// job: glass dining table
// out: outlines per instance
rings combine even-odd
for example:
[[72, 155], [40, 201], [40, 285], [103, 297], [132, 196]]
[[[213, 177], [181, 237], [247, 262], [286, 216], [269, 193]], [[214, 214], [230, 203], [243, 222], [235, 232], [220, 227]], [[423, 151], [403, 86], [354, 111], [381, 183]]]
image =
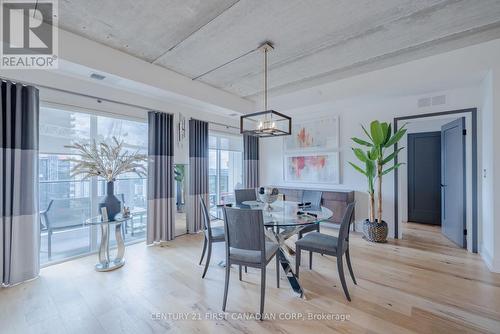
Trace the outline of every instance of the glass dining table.
[[[333, 216], [333, 212], [329, 209], [325, 207], [315, 208], [316, 209], [301, 206], [296, 202], [278, 200], [270, 205], [259, 201], [245, 201], [240, 204], [232, 204], [226, 205], [235, 208], [262, 210], [266, 236], [269, 240], [276, 241], [279, 245], [277, 255], [282, 268], [285, 273], [289, 283], [295, 293], [297, 293], [300, 297], [304, 297], [304, 292], [297, 277], [291, 268], [289, 257], [293, 256], [295, 252], [285, 241], [294, 235], [299, 233], [304, 227], [316, 224], [329, 219]], [[211, 211], [216, 218], [223, 220], [223, 205], [218, 205], [215, 211]]]

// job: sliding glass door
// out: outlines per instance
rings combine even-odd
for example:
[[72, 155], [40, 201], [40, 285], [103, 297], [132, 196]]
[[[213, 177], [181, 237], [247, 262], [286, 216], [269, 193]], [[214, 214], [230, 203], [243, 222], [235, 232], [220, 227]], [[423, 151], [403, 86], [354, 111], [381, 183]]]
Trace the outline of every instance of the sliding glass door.
[[215, 132], [211, 132], [209, 136], [209, 183], [210, 205], [214, 206], [218, 204], [229, 203], [234, 201], [234, 189], [242, 188], [243, 178], [243, 145], [241, 136], [219, 133]]
[[[84, 180], [80, 177], [71, 177], [70, 171], [74, 163], [70, 159], [78, 157], [67, 145], [77, 142], [81, 143], [109, 141], [114, 137], [125, 142], [125, 149], [147, 152], [147, 123], [105, 117], [72, 111], [67, 109], [42, 107], [40, 113], [39, 196], [41, 239], [40, 259], [42, 264], [62, 260], [97, 250], [99, 237], [96, 229], [84, 225], [85, 220], [98, 214], [97, 206], [105, 191], [105, 185], [102, 179], [93, 178]], [[120, 176], [115, 185], [115, 193], [124, 204], [129, 207], [134, 215], [134, 220], [127, 225], [125, 237], [126, 241], [142, 240], [145, 236], [146, 212], [146, 178], [140, 178], [133, 174]]]

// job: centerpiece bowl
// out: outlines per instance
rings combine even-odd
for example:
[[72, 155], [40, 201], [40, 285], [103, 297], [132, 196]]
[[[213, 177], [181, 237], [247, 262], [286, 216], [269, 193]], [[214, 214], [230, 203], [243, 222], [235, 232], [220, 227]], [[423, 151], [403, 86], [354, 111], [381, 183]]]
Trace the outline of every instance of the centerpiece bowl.
[[265, 187], [260, 187], [258, 192], [260, 200], [264, 203], [267, 204], [267, 210], [270, 211], [272, 210], [271, 204], [275, 202], [278, 198], [279, 194], [279, 192], [277, 188]]

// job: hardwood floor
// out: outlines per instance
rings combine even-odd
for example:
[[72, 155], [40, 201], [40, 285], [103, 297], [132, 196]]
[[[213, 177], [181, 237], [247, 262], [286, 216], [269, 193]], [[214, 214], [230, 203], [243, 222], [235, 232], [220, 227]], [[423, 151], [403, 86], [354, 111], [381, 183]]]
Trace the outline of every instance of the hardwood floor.
[[418, 223], [407, 222], [402, 224], [402, 239], [411, 241], [415, 244], [431, 244], [437, 246], [449, 247], [454, 248], [461, 248], [455, 244], [444, 236], [441, 232], [441, 226], [435, 225], [430, 225]]
[[[201, 280], [202, 266], [198, 265], [202, 242], [202, 235], [184, 235], [162, 247], [146, 247], [143, 243], [130, 246], [126, 251], [126, 265], [118, 270], [106, 273], [94, 272], [95, 255], [43, 269], [39, 279], [7, 289], [0, 289], [0, 333], [193, 333], [215, 332], [220, 333], [412, 333], [441, 333], [500, 332], [500, 275], [490, 273], [477, 254], [472, 254], [460, 249], [416, 240], [392, 240], [385, 244], [373, 244], [361, 239], [360, 234], [354, 233], [351, 237], [351, 256], [358, 283], [356, 287], [347, 276], [352, 302], [346, 300], [340, 286], [334, 257], [315, 255], [313, 261], [313, 271], [308, 270], [308, 256], [303, 256], [304, 262], [301, 272], [301, 282], [307, 293], [307, 301], [296, 297], [282, 274], [280, 286], [277, 290], [273, 261], [268, 267], [266, 303], [265, 310], [269, 316], [277, 316], [276, 320], [259, 321], [241, 319], [243, 313], [250, 317], [259, 311], [260, 273], [254, 269], [243, 275], [243, 282], [238, 281], [237, 267], [232, 270], [226, 315], [221, 312], [224, 276], [224, 269], [216, 265], [223, 257], [223, 245], [216, 245], [207, 277]], [[347, 316], [348, 320], [334, 320], [283, 319], [284, 317], [301, 316], [306, 318], [311, 314], [317, 317]], [[324, 229], [333, 235], [337, 231]], [[185, 312], [187, 319], [180, 318]], [[201, 320], [192, 319], [199, 316]]]

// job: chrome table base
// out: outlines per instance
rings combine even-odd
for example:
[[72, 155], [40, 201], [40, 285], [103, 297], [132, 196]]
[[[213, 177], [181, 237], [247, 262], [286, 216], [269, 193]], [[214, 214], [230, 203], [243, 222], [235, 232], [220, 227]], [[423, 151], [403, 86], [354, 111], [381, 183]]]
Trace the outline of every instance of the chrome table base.
[[266, 236], [272, 240], [276, 240], [279, 244], [279, 248], [277, 254], [280, 263], [285, 273], [290, 285], [295, 293], [301, 298], [305, 298], [304, 292], [297, 277], [293, 271], [289, 260], [287, 255], [294, 255], [295, 251], [288, 246], [285, 242], [289, 238], [297, 233], [305, 227], [303, 226], [299, 226], [289, 228], [291, 227], [286, 228], [281, 232], [277, 231], [273, 228], [265, 229]]
[[124, 257], [125, 247], [121, 229], [122, 229], [122, 223], [115, 223], [115, 237], [117, 245], [117, 254], [114, 259], [110, 259], [109, 239], [110, 231], [110, 224], [101, 224], [101, 241], [99, 249], [98, 257], [99, 261], [95, 266], [95, 270], [100, 272], [107, 271], [111, 271], [122, 267], [125, 263]]

